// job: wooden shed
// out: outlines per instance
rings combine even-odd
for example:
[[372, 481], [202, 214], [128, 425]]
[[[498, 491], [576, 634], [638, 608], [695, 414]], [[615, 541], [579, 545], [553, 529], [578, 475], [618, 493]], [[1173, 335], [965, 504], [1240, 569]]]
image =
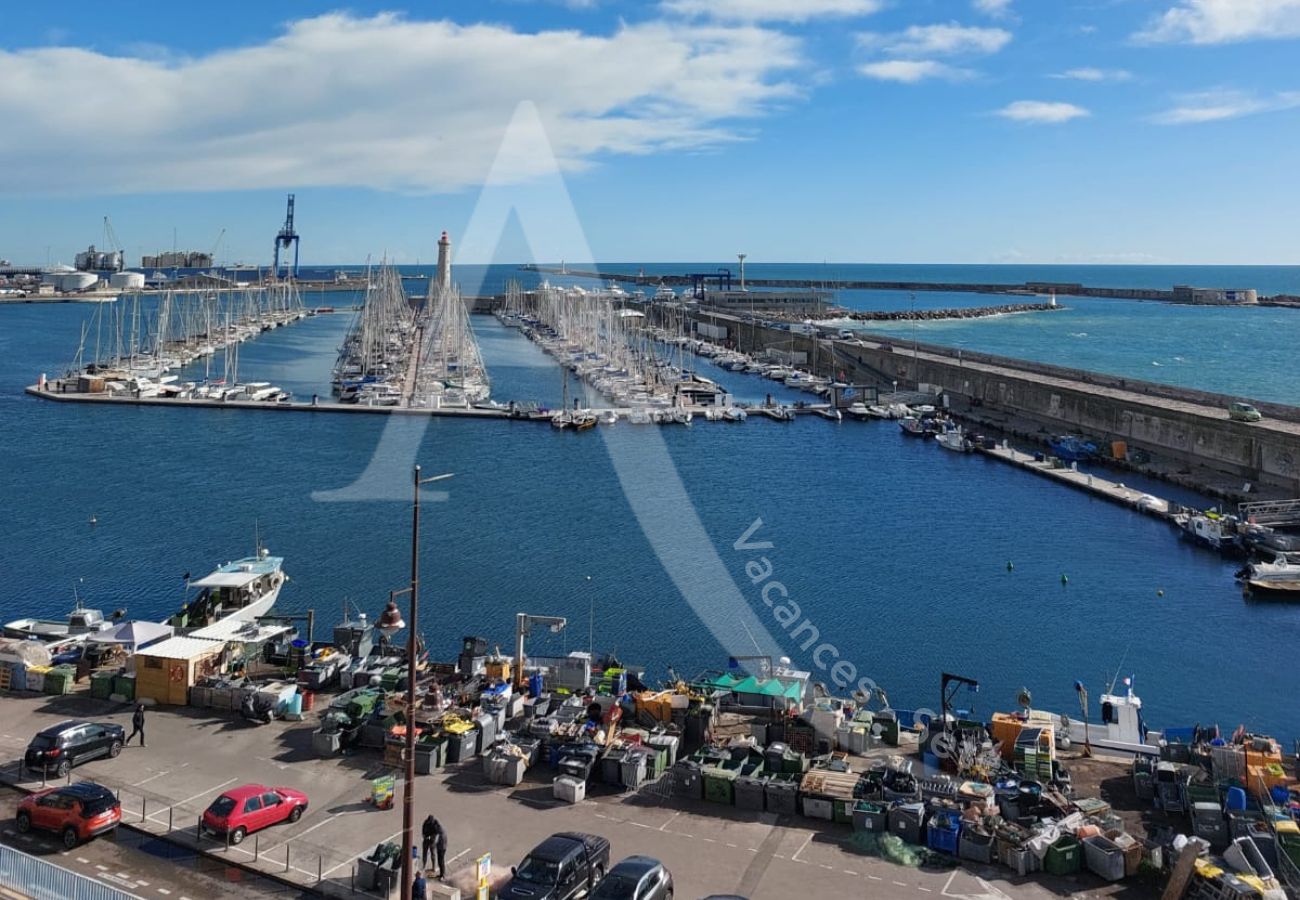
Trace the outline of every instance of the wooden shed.
[[136, 651], [136, 699], [151, 699], [160, 704], [187, 705], [189, 688], [205, 675], [216, 673], [220, 666], [220, 659], [225, 647], [225, 641], [186, 637], [174, 637]]

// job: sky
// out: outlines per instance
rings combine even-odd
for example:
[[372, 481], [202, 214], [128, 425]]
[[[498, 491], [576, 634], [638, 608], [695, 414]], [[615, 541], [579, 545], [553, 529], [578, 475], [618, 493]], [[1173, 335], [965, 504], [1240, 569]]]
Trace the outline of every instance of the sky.
[[[1295, 212], [1300, 206], [1300, 0], [442, 0], [419, 3], [257, 3], [52, 2], [0, 6], [0, 256], [19, 264], [67, 263], [88, 244], [107, 245], [106, 215], [132, 266], [142, 254], [173, 248], [215, 251], [219, 263], [269, 264], [287, 193], [295, 193], [303, 264], [433, 261], [438, 232], [464, 233], [490, 172], [499, 189], [524, 191], [557, 164], [594, 258], [604, 261], [718, 261], [745, 251], [752, 262], [1152, 263], [1298, 264], [1300, 251]], [[530, 235], [545, 230], [544, 214], [522, 215], [495, 248], [456, 262], [526, 261]], [[509, 141], [521, 110], [532, 110], [545, 135]]]

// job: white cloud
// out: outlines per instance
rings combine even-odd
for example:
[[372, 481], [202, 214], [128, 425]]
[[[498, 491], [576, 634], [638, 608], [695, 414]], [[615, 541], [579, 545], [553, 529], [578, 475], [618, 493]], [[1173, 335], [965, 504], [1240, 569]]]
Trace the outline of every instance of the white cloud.
[[882, 0], [663, 0], [661, 7], [664, 11], [690, 17], [705, 17], [720, 21], [737, 22], [803, 22], [820, 18], [845, 18], [865, 16], [877, 12], [884, 5]]
[[[496, 25], [461, 26], [445, 21], [412, 21], [386, 14], [367, 19], [336, 13], [290, 23], [282, 34], [266, 43], [176, 61], [107, 55], [84, 49], [46, 47], [0, 53], [0, 121], [23, 124], [0, 131], [0, 191], [48, 190], [108, 192], [250, 189], [287, 186], [361, 186], [390, 190], [451, 191], [477, 184], [485, 174], [519, 101], [535, 102], [562, 166], [577, 170], [608, 154], [641, 154], [714, 145], [739, 138], [733, 119], [754, 116], [801, 93], [783, 74], [803, 64], [797, 39], [767, 29], [647, 22], [596, 37], [576, 31], [521, 33]], [[534, 161], [516, 159], [512, 174], [521, 181], [536, 173]]]
[[858, 46], [868, 49], [877, 49], [894, 56], [917, 58], [963, 54], [990, 54], [998, 52], [1012, 40], [1012, 34], [1004, 29], [963, 26], [955, 22], [924, 26], [912, 26], [902, 31], [888, 34], [869, 32], [857, 34]]
[[1171, 125], [1199, 124], [1237, 118], [1254, 114], [1278, 111], [1300, 107], [1300, 92], [1281, 92], [1266, 96], [1261, 96], [1236, 90], [1215, 90], [1183, 95], [1178, 97], [1177, 105], [1151, 118], [1156, 124]]
[[994, 113], [999, 116], [1014, 121], [1038, 124], [1058, 124], [1077, 118], [1090, 116], [1090, 112], [1082, 107], [1069, 103], [1026, 100], [1012, 102]]
[[1150, 43], [1184, 42], [1195, 44], [1217, 44], [1258, 39], [1280, 39], [1300, 36], [1300, 0], [1180, 0], [1177, 4], [1158, 16], [1143, 30], [1134, 36], [1139, 42]]
[[872, 79], [912, 84], [928, 79], [939, 78], [950, 80], [960, 80], [971, 77], [975, 74], [969, 70], [950, 66], [933, 60], [906, 60], [894, 59], [867, 63], [858, 67], [859, 73]]
[[972, 0], [972, 5], [977, 11], [995, 18], [1001, 18], [1009, 15], [1011, 6], [1013, 0]]
[[1088, 82], [1118, 82], [1130, 80], [1133, 73], [1122, 69], [1106, 69], [1091, 67], [1080, 67], [1051, 75], [1051, 78], [1083, 81]]

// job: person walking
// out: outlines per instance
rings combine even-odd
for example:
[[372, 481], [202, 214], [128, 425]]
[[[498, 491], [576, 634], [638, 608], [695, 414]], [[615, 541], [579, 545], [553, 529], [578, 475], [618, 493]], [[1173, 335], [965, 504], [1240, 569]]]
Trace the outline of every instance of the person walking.
[[412, 886], [412, 900], [427, 900], [427, 882], [423, 871], [417, 870]]
[[124, 742], [124, 746], [129, 745], [131, 739], [138, 734], [140, 738], [140, 746], [145, 747], [145, 733], [144, 729], [145, 719], [145, 705], [140, 702], [137, 706], [132, 718], [132, 730]]

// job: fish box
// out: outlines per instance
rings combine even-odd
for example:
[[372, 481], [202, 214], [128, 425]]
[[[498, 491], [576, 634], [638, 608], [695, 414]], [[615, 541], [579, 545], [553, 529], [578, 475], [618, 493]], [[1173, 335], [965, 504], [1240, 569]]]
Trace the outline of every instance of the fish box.
[[554, 798], [573, 804], [580, 802], [585, 799], [586, 787], [586, 781], [568, 776], [558, 776], [553, 781], [553, 794]]
[[627, 753], [620, 765], [620, 782], [623, 787], [632, 790], [637, 790], [645, 780], [646, 772], [646, 754], [632, 750]]
[[932, 816], [929, 822], [927, 832], [927, 844], [932, 850], [956, 856], [958, 851], [958, 845], [961, 828], [960, 814], [955, 811], [943, 810]]
[[738, 774], [733, 770], [710, 766], [702, 769], [704, 789], [703, 796], [706, 801], [728, 805], [734, 805], [734, 784]]
[[802, 813], [805, 817], [831, 821], [834, 815], [834, 806], [832, 798], [806, 794], [802, 794], [801, 799]]
[[960, 834], [958, 854], [960, 858], [976, 862], [987, 864], [993, 862], [994, 844], [992, 835], [972, 828], [963, 828]]
[[1107, 881], [1117, 881], [1125, 877], [1125, 856], [1121, 848], [1109, 839], [1100, 835], [1093, 835], [1083, 840], [1085, 864], [1090, 871]]
[[1081, 870], [1083, 851], [1078, 839], [1068, 834], [1062, 836], [1048, 848], [1043, 861], [1044, 868], [1048, 873], [1059, 876], [1072, 875]]
[[670, 768], [676, 764], [680, 741], [675, 735], [652, 735], [647, 742], [649, 746], [663, 750], [666, 755], [664, 763], [664, 769]]

